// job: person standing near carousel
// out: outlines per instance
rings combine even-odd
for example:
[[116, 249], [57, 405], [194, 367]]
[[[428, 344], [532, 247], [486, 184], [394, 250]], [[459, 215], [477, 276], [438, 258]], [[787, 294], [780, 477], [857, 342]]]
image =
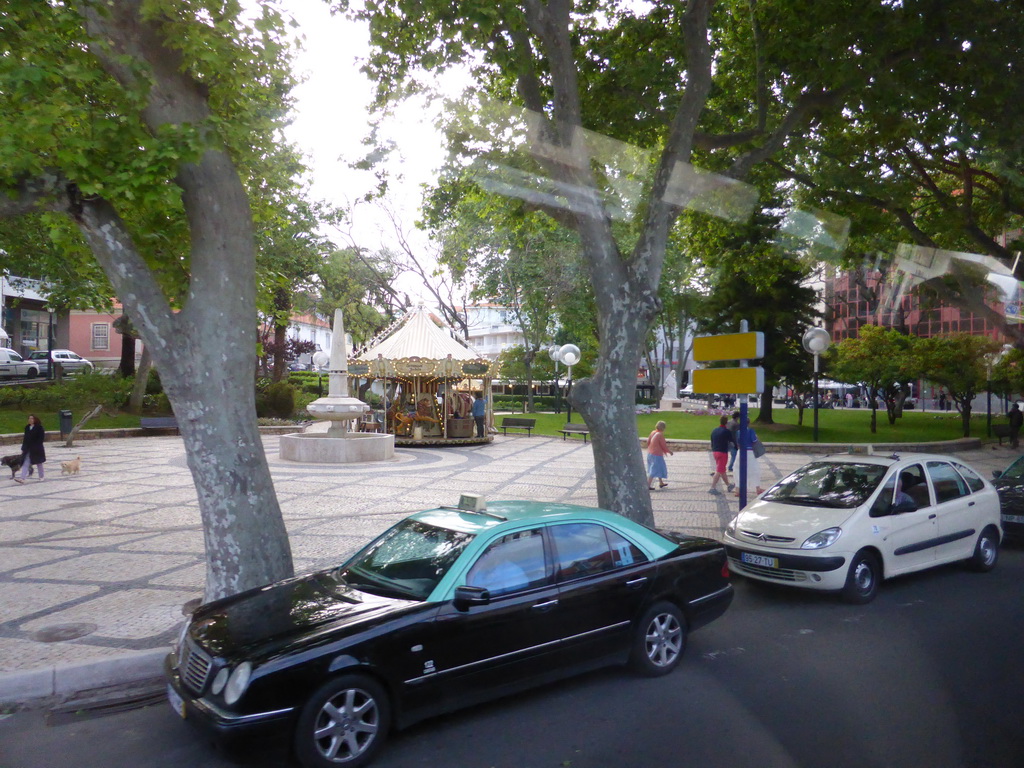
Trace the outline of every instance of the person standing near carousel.
[[28, 423], [25, 428], [22, 446], [22, 460], [20, 476], [15, 478], [15, 482], [23, 484], [27, 478], [31, 466], [35, 465], [38, 469], [38, 481], [44, 481], [44, 465], [46, 458], [44, 445], [45, 431], [38, 418], [35, 414], [29, 414]]
[[484, 434], [486, 410], [486, 405], [481, 392], [476, 392], [474, 395], [474, 401], [472, 405], [472, 415], [474, 419], [478, 438], [483, 438]]

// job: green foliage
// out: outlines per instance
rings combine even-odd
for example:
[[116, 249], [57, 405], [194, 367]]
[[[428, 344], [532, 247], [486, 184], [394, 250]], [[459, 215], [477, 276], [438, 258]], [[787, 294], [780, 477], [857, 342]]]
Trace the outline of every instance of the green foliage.
[[257, 388], [256, 409], [258, 417], [291, 418], [296, 411], [296, 393], [291, 384], [286, 381], [276, 381]]
[[100, 405], [115, 411], [125, 404], [132, 387], [133, 381], [97, 372], [79, 374], [65, 379], [61, 383], [43, 384], [36, 386], [16, 386], [0, 388], [0, 408], [38, 409], [45, 411], [71, 408], [76, 409]]
[[894, 424], [899, 415], [902, 400], [907, 394], [906, 385], [926, 374], [928, 369], [920, 355], [920, 346], [922, 339], [902, 334], [894, 329], [884, 329], [878, 326], [866, 325], [859, 328], [859, 336], [854, 339], [844, 339], [830, 349], [827, 358], [827, 369], [833, 378], [842, 382], [863, 384], [867, 386], [870, 394], [872, 432], [876, 430], [876, 396], [881, 395], [885, 399], [890, 425]]
[[986, 384], [989, 360], [1000, 351], [1000, 344], [991, 338], [961, 333], [945, 336], [928, 338], [919, 340], [919, 353], [922, 367], [928, 379], [946, 389], [955, 402], [963, 418], [963, 433], [965, 437], [970, 435], [971, 402], [978, 393], [983, 390]]

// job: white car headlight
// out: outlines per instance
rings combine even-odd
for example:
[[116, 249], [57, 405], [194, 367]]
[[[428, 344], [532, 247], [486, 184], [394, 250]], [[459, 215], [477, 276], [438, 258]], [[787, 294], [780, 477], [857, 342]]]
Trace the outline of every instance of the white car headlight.
[[818, 549], [825, 548], [833, 544], [841, 535], [842, 529], [838, 527], [833, 527], [819, 532], [812, 535], [801, 545], [801, 549]]
[[211, 692], [216, 695], [218, 695], [224, 690], [230, 675], [230, 667], [224, 667], [219, 671], [215, 677], [211, 687]]
[[252, 666], [250, 662], [244, 662], [231, 672], [227, 682], [224, 694], [224, 699], [227, 704], [232, 705], [238, 701], [244, 693], [248, 685], [252, 670]]
[[736, 531], [737, 525], [738, 517], [734, 517], [727, 525], [725, 530], [730, 536], [734, 536]]

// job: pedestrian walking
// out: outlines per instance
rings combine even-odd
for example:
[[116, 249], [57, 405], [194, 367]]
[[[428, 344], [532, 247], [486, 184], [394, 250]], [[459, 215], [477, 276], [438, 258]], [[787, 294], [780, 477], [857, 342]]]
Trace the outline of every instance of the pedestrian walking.
[[484, 438], [486, 407], [481, 391], [474, 393], [474, 401], [472, 405], [472, 415], [476, 426], [477, 438]]
[[727, 462], [730, 445], [735, 446], [736, 442], [732, 432], [727, 425], [729, 419], [723, 415], [720, 419], [720, 426], [713, 430], [710, 437], [712, 454], [714, 458], [715, 468], [709, 493], [716, 495], [721, 494], [717, 487], [720, 481], [726, 486], [728, 491], [732, 491], [734, 486], [727, 479]]
[[658, 421], [654, 430], [650, 433], [647, 443], [647, 470], [649, 490], [654, 490], [653, 483], [656, 477], [659, 482], [659, 488], [667, 487], [667, 466], [664, 456], [674, 454], [669, 448], [664, 433], [667, 425], [665, 421]]
[[44, 481], [44, 465], [46, 458], [44, 445], [45, 431], [38, 418], [35, 414], [29, 414], [21, 448], [22, 454], [22, 462], [20, 472], [20, 477], [15, 477], [15, 482], [23, 484], [28, 476], [30, 469], [33, 465], [38, 469], [38, 481]]
[[1018, 403], [1015, 402], [1008, 413], [1009, 427], [1010, 433], [1009, 435], [1011, 448], [1018, 449], [1019, 435], [1021, 428], [1024, 423], [1024, 414], [1021, 410]]
[[[747, 445], [745, 446], [747, 462], [747, 488], [754, 486], [756, 494], [761, 494], [764, 490], [761, 485], [761, 472], [759, 462], [759, 457], [764, 455], [766, 449], [763, 444], [759, 440], [754, 429], [748, 426], [747, 433]], [[738, 489], [734, 494], [739, 495]]]
[[729, 444], [728, 450], [729, 456], [728, 467], [728, 471], [732, 472], [734, 468], [737, 452], [739, 439], [740, 421], [740, 412], [737, 411], [732, 414], [732, 417], [726, 426], [727, 426], [733, 436], [733, 442]]

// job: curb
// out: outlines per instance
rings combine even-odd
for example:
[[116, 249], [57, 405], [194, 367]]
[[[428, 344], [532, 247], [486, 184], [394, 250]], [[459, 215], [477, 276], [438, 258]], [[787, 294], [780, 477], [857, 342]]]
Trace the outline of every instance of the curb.
[[52, 700], [61, 701], [80, 696], [85, 692], [137, 683], [162, 677], [163, 661], [170, 649], [162, 649], [127, 653], [112, 658], [17, 672], [0, 673], [0, 707], [26, 708]]

